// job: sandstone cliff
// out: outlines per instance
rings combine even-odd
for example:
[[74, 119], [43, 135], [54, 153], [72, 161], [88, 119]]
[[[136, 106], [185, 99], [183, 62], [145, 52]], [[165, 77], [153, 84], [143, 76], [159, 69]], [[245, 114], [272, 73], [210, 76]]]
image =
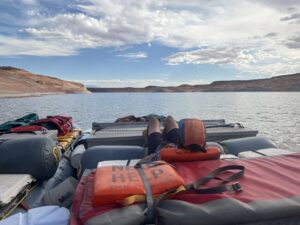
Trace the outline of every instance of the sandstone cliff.
[[30, 96], [47, 94], [70, 93], [90, 93], [82, 84], [74, 82], [61, 80], [57, 78], [35, 74], [33, 74], [25, 70], [12, 67], [1, 66], [0, 69], [0, 97], [7, 97]]

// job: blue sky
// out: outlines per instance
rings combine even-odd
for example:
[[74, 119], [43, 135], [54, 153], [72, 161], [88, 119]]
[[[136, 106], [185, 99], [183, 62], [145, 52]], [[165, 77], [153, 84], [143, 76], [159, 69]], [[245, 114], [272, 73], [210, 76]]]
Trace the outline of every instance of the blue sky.
[[158, 85], [163, 86], [184, 84], [198, 84], [209, 83], [216, 80], [253, 79], [300, 72], [300, 0], [246, 0], [242, 1], [232, 0], [191, 0], [187, 1], [177, 0], [86, 0], [0, 0], [0, 65], [8, 65], [26, 69], [35, 73], [54, 76], [62, 79], [78, 81], [90, 86], [113, 87]]

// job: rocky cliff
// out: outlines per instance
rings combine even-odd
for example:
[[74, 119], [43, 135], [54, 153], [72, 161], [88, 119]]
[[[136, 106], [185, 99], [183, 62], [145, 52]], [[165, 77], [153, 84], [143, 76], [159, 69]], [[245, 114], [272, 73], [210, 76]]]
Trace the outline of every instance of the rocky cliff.
[[170, 87], [149, 86], [142, 88], [87, 88], [92, 92], [233, 92], [237, 91], [254, 92], [260, 92], [258, 91], [267, 92], [289, 92], [293, 91], [300, 92], [300, 73], [295, 74], [278, 76], [266, 79], [246, 80], [219, 81], [216, 81], [210, 84], [206, 85], [189, 85], [185, 84], [175, 87], [169, 86]]
[[295, 74], [291, 75], [286, 75], [278, 76], [267, 79], [252, 80], [242, 81], [218, 81], [214, 82], [208, 87], [208, 91], [280, 91], [286, 92], [291, 91], [300, 91], [300, 73]]
[[82, 84], [74, 82], [61, 80], [53, 77], [34, 74], [22, 69], [11, 67], [6, 67], [2, 66], [0, 69], [0, 97], [7, 97], [28, 96], [48, 94], [69, 93], [88, 93], [89, 91]]

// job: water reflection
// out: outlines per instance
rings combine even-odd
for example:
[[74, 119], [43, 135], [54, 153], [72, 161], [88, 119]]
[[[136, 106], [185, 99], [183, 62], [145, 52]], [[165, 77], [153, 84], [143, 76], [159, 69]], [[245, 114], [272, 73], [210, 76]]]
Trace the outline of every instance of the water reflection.
[[177, 119], [189, 117], [195, 117], [205, 119], [217, 119], [224, 118], [228, 122], [240, 122], [249, 127], [259, 130], [260, 134], [267, 136], [274, 140], [281, 148], [300, 149], [300, 93], [238, 93], [233, 93], [126, 93], [107, 93], [91, 94], [57, 95], [37, 97], [10, 99], [0, 99], [0, 108], [1, 112], [0, 123], [12, 119], [22, 116], [27, 113], [35, 112], [42, 116], [58, 114], [72, 115], [76, 123], [84, 129], [89, 129], [93, 121], [103, 122], [112, 121], [119, 117], [131, 114], [139, 116], [153, 113], [165, 115], [171, 114]]

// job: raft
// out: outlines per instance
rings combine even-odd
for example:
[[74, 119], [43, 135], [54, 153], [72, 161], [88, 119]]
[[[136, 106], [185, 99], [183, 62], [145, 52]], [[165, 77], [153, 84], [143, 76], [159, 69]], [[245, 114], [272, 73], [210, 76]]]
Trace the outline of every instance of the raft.
[[[142, 121], [132, 122], [116, 122], [102, 123], [92, 122], [92, 130], [83, 132], [75, 127], [65, 135], [58, 136], [58, 130], [39, 131], [31, 133], [5, 133], [0, 135], [0, 225], [13, 224], [35, 224], [31, 222], [25, 222], [19, 223], [20, 218], [38, 218], [38, 215], [48, 214], [44, 222], [36, 222], [36, 224], [68, 224], [75, 225], [84, 224], [88, 225], [95, 224], [147, 224], [145, 212], [145, 203], [123, 207], [118, 205], [122, 210], [113, 211], [109, 208], [94, 208], [88, 203], [94, 176], [94, 171], [100, 166], [124, 166], [134, 165], [147, 156], [147, 146], [142, 134], [147, 127], [147, 117], [143, 117]], [[276, 164], [277, 160], [271, 161], [276, 157], [290, 157], [290, 161], [297, 161], [299, 157], [293, 157], [293, 151], [285, 149], [278, 149], [273, 141], [265, 137], [258, 135], [258, 131], [245, 127], [239, 123], [228, 124], [222, 119], [216, 120], [203, 120], [206, 130], [207, 145], [220, 149], [221, 154], [220, 159], [214, 159], [210, 161], [204, 161], [204, 165], [212, 165], [232, 163], [246, 164], [245, 173], [247, 173], [247, 161], [252, 160], [262, 159], [267, 163]], [[184, 216], [180, 217], [180, 211], [189, 217], [198, 212], [205, 224], [222, 224], [222, 218], [225, 212], [234, 215], [241, 210], [233, 208], [237, 205], [231, 202], [233, 207], [232, 211], [220, 209], [218, 214], [217, 205], [210, 201], [218, 195], [211, 195], [208, 202], [202, 203], [207, 213], [200, 211], [193, 205], [184, 208], [185, 202], [178, 202], [174, 205], [170, 204], [170, 200], [166, 199], [157, 209], [158, 216], [155, 224], [177, 224], [170, 218], [177, 218], [178, 224], [202, 224], [198, 221], [188, 220]], [[272, 224], [289, 224], [296, 221], [300, 222], [300, 215], [292, 213], [271, 217], [258, 216], [259, 211], [254, 210], [252, 217], [238, 217], [238, 224], [261, 224], [265, 223]], [[291, 212], [298, 211], [298, 203], [292, 206], [287, 203], [281, 207], [289, 207]], [[265, 204], [266, 212], [272, 213], [272, 207]], [[232, 219], [226, 219], [226, 224], [237, 224]], [[175, 161], [174, 166], [180, 168], [184, 168]], [[161, 212], [175, 213], [171, 217]], [[161, 217], [165, 217], [169, 223], [165, 223]], [[251, 201], [243, 207], [251, 206]], [[122, 218], [129, 218], [121, 222]], [[260, 219], [255, 221], [255, 216]], [[198, 165], [196, 160], [193, 164]]]

